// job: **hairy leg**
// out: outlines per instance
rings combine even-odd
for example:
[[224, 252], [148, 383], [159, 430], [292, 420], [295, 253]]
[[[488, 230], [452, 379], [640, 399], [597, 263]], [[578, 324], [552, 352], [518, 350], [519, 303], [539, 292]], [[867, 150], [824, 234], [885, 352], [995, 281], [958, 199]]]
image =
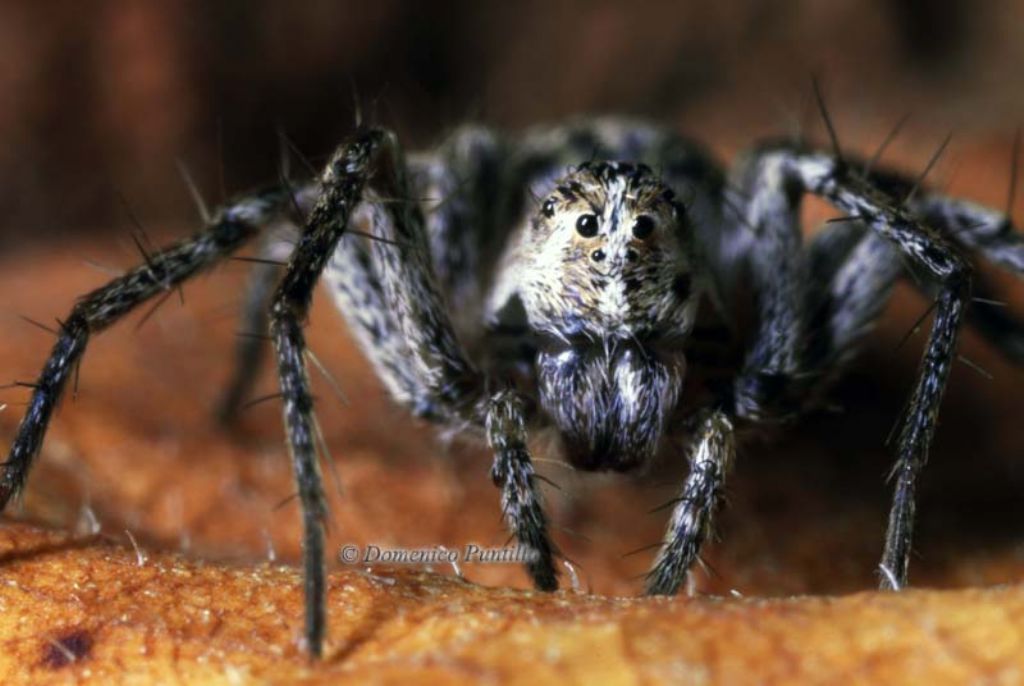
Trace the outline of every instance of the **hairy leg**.
[[280, 212], [284, 194], [275, 191], [241, 200], [221, 210], [208, 228], [170, 247], [146, 256], [146, 263], [117, 278], [79, 299], [60, 329], [58, 339], [39, 378], [32, 386], [32, 395], [8, 457], [0, 474], [0, 510], [22, 489], [33, 461], [40, 449], [50, 419], [70, 376], [84, 353], [90, 336], [112, 325], [142, 303], [179, 285], [198, 272], [214, 265], [225, 258], [254, 236]]
[[[323, 522], [325, 507], [316, 458], [315, 427], [303, 360], [305, 346], [301, 329], [315, 284], [322, 272], [357, 339], [394, 396], [420, 414], [445, 423], [483, 427], [496, 451], [494, 477], [503, 490], [506, 518], [519, 543], [535, 554], [528, 568], [539, 588], [550, 589], [557, 587], [550, 543], [524, 436], [526, 401], [510, 391], [489, 396], [489, 383], [470, 362], [456, 336], [433, 271], [422, 212], [410, 192], [406, 163], [395, 137], [387, 131], [366, 131], [341, 148], [327, 167], [322, 180], [323, 194], [313, 209], [271, 307], [271, 331], [277, 351], [286, 421], [304, 515], [304, 555], [307, 572], [307, 635], [312, 653], [321, 650], [324, 628]], [[347, 227], [355, 230], [343, 237]]]
[[919, 221], [916, 216], [870, 182], [855, 174], [841, 161], [826, 155], [780, 147], [762, 154], [773, 156], [780, 170], [799, 191], [816, 194], [857, 220], [898, 249], [909, 266], [938, 285], [934, 318], [915, 386], [900, 422], [896, 442], [897, 457], [893, 472], [896, 484], [881, 567], [883, 588], [897, 588], [906, 583], [911, 541], [916, 483], [925, 462], [936, 425], [939, 406], [956, 349], [956, 343], [964, 313], [970, 297], [971, 265], [945, 236]]
[[303, 516], [303, 552], [306, 608], [305, 635], [309, 652], [316, 657], [321, 656], [326, 625], [326, 596], [324, 527], [327, 511], [317, 453], [317, 430], [305, 364], [306, 347], [303, 332], [315, 286], [327, 261], [334, 251], [358, 202], [382, 147], [389, 134], [378, 130], [360, 131], [333, 154], [322, 173], [320, 192], [282, 278], [272, 298], [270, 313], [270, 332], [276, 351], [287, 439]]
[[676, 593], [690, 567], [697, 558], [701, 547], [710, 534], [713, 516], [720, 502], [722, 485], [735, 455], [735, 448], [732, 422], [724, 412], [712, 411], [700, 417], [693, 444], [690, 471], [675, 505], [662, 548], [647, 578], [646, 589], [647, 594], [671, 595]]
[[[901, 257], [897, 247], [854, 220], [830, 225], [809, 246], [811, 285], [808, 294], [808, 326], [807, 365], [813, 369], [835, 369], [847, 360], [885, 307], [895, 283], [900, 276], [912, 276], [912, 283], [930, 297], [935, 297], [935, 283], [920, 279]], [[1018, 276], [1024, 276], [1024, 241], [1002, 212], [966, 201], [939, 195], [924, 194], [910, 206], [929, 226], [984, 260], [990, 260]], [[981, 273], [973, 274], [973, 299], [966, 313], [967, 322], [1011, 361], [1024, 364], [1024, 323], [993, 299], [997, 297]], [[905, 180], [900, 188], [909, 189], [913, 183]]]
[[540, 494], [525, 446], [525, 427], [529, 417], [528, 404], [521, 396], [489, 380], [475, 368], [455, 334], [448, 307], [435, 278], [424, 220], [414, 203], [378, 202], [378, 198], [408, 198], [408, 183], [400, 174], [379, 179], [356, 217], [366, 235], [347, 235], [332, 257], [324, 277], [353, 334], [394, 398], [417, 414], [445, 424], [480, 428], [496, 451], [492, 475], [502, 491], [505, 516], [520, 545], [536, 552], [536, 558], [526, 566], [539, 589], [555, 588], [554, 549], [549, 540], [546, 521], [540, 508]]

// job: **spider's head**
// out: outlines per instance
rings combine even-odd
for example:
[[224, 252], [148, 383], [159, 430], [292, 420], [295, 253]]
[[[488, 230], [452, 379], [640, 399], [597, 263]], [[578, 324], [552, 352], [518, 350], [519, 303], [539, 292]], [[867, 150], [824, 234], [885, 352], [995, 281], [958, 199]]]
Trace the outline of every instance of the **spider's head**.
[[546, 343], [537, 361], [542, 405], [560, 429], [570, 460], [579, 468], [627, 470], [649, 459], [655, 451], [682, 384], [684, 363], [680, 344], [692, 328], [697, 306], [695, 263], [685, 207], [677, 201], [671, 189], [645, 165], [603, 162], [580, 165], [559, 181], [552, 192], [541, 201], [524, 238], [519, 265], [519, 291], [530, 326]]
[[685, 207], [675, 197], [674, 193], [647, 165], [610, 162], [581, 164], [557, 182], [553, 191], [540, 201], [524, 239], [519, 262], [519, 289], [531, 327], [540, 333], [567, 340], [619, 338], [645, 341], [685, 337], [692, 325], [696, 304], [691, 235]]

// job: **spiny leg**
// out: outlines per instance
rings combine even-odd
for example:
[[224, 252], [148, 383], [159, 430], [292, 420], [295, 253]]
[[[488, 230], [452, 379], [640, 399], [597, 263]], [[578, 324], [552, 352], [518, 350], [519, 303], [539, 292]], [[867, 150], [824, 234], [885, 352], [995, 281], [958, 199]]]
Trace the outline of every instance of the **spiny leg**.
[[[928, 297], [935, 297], [934, 283], [922, 280], [901, 257], [898, 248], [852, 218], [840, 223], [830, 223], [814, 240], [809, 251], [812, 284], [808, 291], [808, 329], [807, 364], [811, 369], [837, 368], [849, 358], [867, 330], [873, 325], [888, 300], [893, 284], [902, 275], [911, 276], [913, 284]], [[949, 240], [962, 246], [976, 256], [995, 263], [1019, 277], [1024, 276], [1024, 239], [1004, 212], [968, 201], [932, 193], [919, 193], [909, 204], [909, 209], [922, 217], [923, 221]], [[1018, 364], [1024, 364], [1024, 323], [996, 300], [995, 291], [983, 274], [974, 273], [972, 288], [973, 299], [966, 313], [967, 322], [1008, 359]], [[906, 195], [915, 184], [912, 180], [888, 173], [874, 180], [887, 189]]]
[[843, 162], [826, 155], [779, 148], [775, 153], [790, 175], [798, 179], [802, 189], [822, 197], [896, 246], [910, 263], [939, 284], [932, 327], [912, 394], [900, 421], [897, 437], [897, 457], [893, 472], [896, 484], [881, 566], [883, 588], [899, 588], [906, 583], [910, 552], [916, 483], [928, 454], [947, 377], [956, 352], [956, 344], [965, 309], [970, 297], [971, 269], [969, 262], [938, 232], [921, 223], [915, 215], [849, 169]]
[[203, 231], [170, 247], [146, 256], [146, 263], [79, 299], [66, 320], [62, 322], [57, 341], [35, 385], [25, 416], [20, 424], [8, 458], [3, 464], [0, 476], [0, 511], [22, 489], [33, 461], [39, 451], [51, 416], [71, 374], [84, 353], [89, 337], [113, 324], [142, 303], [177, 286], [202, 269], [208, 268], [232, 253], [257, 233], [280, 209], [282, 194], [276, 191], [237, 202], [222, 210], [212, 225]]
[[647, 578], [646, 593], [652, 595], [672, 595], [676, 593], [711, 530], [712, 518], [720, 500], [722, 486], [735, 454], [733, 426], [729, 418], [719, 410], [701, 416], [695, 439], [690, 471], [674, 508], [663, 546]]
[[[444, 303], [433, 282], [420, 212], [409, 196], [405, 165], [397, 140], [388, 132], [378, 130], [363, 132], [339, 151], [328, 165], [322, 180], [323, 196], [317, 201], [271, 307], [271, 331], [277, 351], [286, 424], [304, 516], [304, 560], [306, 568], [306, 634], [311, 654], [320, 655], [325, 627], [324, 528], [326, 506], [317, 465], [312, 407], [303, 361], [305, 346], [301, 328], [308, 311], [313, 289], [329, 259], [328, 281], [345, 286], [337, 295], [344, 306], [354, 294], [353, 283], [371, 287], [371, 301], [381, 308], [368, 318], [357, 309], [345, 311], [371, 359], [380, 351], [369, 344], [382, 332], [359, 331], [359, 327], [386, 326], [382, 334], [405, 347], [404, 382], [415, 380], [416, 389], [397, 383], [388, 386], [403, 390], [400, 399], [414, 404], [429, 399], [431, 411], [426, 414], [452, 421], [483, 423], [483, 380], [464, 356], [447, 318]], [[365, 260], [366, 253], [356, 250], [354, 260], [345, 255], [340, 240], [361, 198], [371, 170], [376, 173], [373, 193], [366, 194], [369, 205], [377, 192], [388, 198], [383, 210], [369, 211], [371, 260]], [[524, 453], [515, 453], [512, 472], [521, 476]], [[529, 529], [531, 535], [546, 541], [546, 532]], [[546, 577], [537, 576], [539, 584], [550, 585]], [[554, 577], [549, 555], [545, 563]], [[523, 543], [536, 545], [535, 538]], [[347, 278], [341, 270], [350, 269]]]
[[286, 272], [273, 296], [270, 312], [270, 330], [276, 352], [288, 445], [303, 516], [303, 555], [305, 575], [305, 636], [310, 654], [318, 658], [322, 653], [326, 619], [326, 588], [324, 526], [327, 509], [317, 457], [315, 420], [304, 359], [306, 347], [302, 329], [306, 321], [314, 289], [324, 267], [339, 241], [370, 174], [372, 165], [387, 134], [377, 129], [359, 133], [335, 152], [322, 174], [321, 191], [287, 267]]

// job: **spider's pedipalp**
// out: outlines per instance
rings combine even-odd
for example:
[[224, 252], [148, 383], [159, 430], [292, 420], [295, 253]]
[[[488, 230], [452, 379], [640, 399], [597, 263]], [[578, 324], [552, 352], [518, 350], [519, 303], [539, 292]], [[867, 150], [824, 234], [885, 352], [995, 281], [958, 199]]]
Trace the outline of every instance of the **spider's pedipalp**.
[[535, 473], [526, 444], [526, 424], [525, 399], [512, 391], [499, 391], [488, 401], [485, 423], [488, 441], [495, 455], [491, 473], [495, 485], [502, 489], [502, 509], [509, 528], [527, 555], [527, 568], [538, 589], [551, 591], [558, 589], [558, 582], [553, 558], [557, 553], [547, 533], [547, 522], [536, 481], [539, 477]]
[[697, 435], [693, 439], [694, 446], [689, 473], [672, 514], [664, 543], [647, 578], [646, 591], [648, 595], [671, 595], [675, 594], [698, 555], [702, 545], [711, 532], [712, 518], [719, 504], [724, 481], [735, 455], [735, 445], [732, 422], [725, 413], [717, 410], [707, 413], [698, 423]]

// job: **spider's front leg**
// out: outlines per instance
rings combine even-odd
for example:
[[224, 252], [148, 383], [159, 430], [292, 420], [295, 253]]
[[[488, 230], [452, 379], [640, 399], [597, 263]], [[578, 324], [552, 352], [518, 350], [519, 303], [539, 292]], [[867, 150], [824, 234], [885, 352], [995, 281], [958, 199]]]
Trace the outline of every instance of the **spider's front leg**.
[[938, 410], [955, 353], [958, 336], [971, 288], [971, 266], [947, 238], [919, 221], [916, 215], [853, 171], [841, 161], [827, 155], [786, 148], [776, 148], [761, 152], [764, 162], [776, 169], [782, 187], [789, 189], [788, 195], [797, 200], [804, 191], [820, 196], [895, 246], [913, 264], [932, 277], [939, 286], [933, 323], [914, 389], [899, 423], [896, 462], [892, 471], [896, 483], [881, 567], [883, 588], [900, 588], [906, 583], [911, 545], [916, 483], [927, 456], [936, 425]]
[[963, 317], [971, 292], [971, 265], [943, 235], [916, 220], [916, 216], [835, 161], [826, 164], [819, 158], [807, 157], [798, 165], [808, 188], [850, 214], [857, 217], [879, 235], [893, 242], [907, 258], [932, 276], [939, 285], [934, 318], [925, 351], [918, 372], [918, 379], [900, 421], [896, 442], [897, 458], [893, 471], [896, 482], [883, 555], [880, 565], [882, 574], [881, 587], [896, 590], [906, 584], [910, 557], [917, 480], [926, 460], [937, 423], [939, 408], [953, 360]]
[[[525, 441], [526, 415], [522, 398], [510, 391], [487, 396], [488, 381], [474, 368], [457, 339], [432, 273], [421, 211], [411, 196], [405, 162], [395, 135], [378, 129], [361, 133], [334, 156], [322, 176], [322, 194], [313, 209], [271, 306], [271, 331], [276, 349], [289, 443], [304, 516], [304, 561], [306, 569], [306, 636], [313, 655], [321, 653], [325, 626], [324, 521], [326, 506], [316, 459], [316, 430], [303, 357], [305, 350], [302, 329], [314, 287], [322, 272], [360, 344], [393, 396], [422, 416], [458, 426], [484, 427], [496, 453], [493, 474], [503, 489], [507, 517], [517, 540], [534, 554], [529, 569], [539, 588], [556, 588], [552, 551]], [[367, 233], [343, 235], [350, 222], [360, 223]]]
[[305, 635], [310, 653], [317, 657], [321, 656], [326, 622], [326, 592], [324, 526], [327, 509], [317, 457], [317, 431], [304, 359], [306, 346], [302, 330], [307, 317], [314, 289], [326, 263], [341, 237], [388, 134], [377, 129], [359, 133], [335, 152], [322, 173], [321, 190], [284, 275], [273, 296], [270, 311], [271, 336], [276, 351], [287, 439], [303, 515], [303, 550], [306, 608]]
[[224, 259], [260, 232], [261, 228], [278, 216], [286, 195], [277, 190], [241, 200], [222, 209], [211, 225], [201, 232], [170, 247], [146, 256], [147, 262], [80, 298], [60, 327], [57, 341], [38, 379], [31, 386], [33, 391], [7, 460], [3, 462], [0, 474], [0, 512], [23, 487], [34, 459], [40, 450], [51, 416], [70, 378], [84, 353], [90, 336], [108, 328], [137, 307], [155, 296], [167, 294], [196, 273]]

